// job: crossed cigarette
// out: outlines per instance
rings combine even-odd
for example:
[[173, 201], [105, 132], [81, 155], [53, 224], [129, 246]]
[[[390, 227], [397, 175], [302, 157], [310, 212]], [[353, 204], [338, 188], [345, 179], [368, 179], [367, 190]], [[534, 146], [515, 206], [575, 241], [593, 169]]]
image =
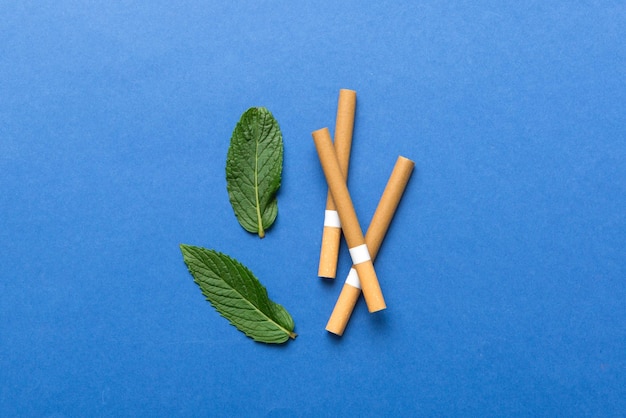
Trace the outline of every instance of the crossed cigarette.
[[320, 277], [335, 278], [340, 239], [342, 231], [346, 240], [353, 264], [326, 327], [327, 331], [342, 336], [362, 290], [369, 312], [375, 312], [385, 309], [386, 305], [373, 264], [414, 167], [414, 162], [399, 155], [365, 236], [363, 235], [346, 182], [348, 170], [356, 103], [356, 91], [341, 89], [339, 95], [334, 146], [328, 128], [322, 128], [312, 133], [313, 138], [329, 190], [326, 207], [318, 273]]

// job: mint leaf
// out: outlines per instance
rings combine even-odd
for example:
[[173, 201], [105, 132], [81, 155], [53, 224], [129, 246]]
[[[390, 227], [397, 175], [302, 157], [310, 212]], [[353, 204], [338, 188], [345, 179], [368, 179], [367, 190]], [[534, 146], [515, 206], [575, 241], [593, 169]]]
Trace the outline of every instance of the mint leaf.
[[248, 336], [256, 341], [267, 343], [282, 343], [297, 336], [293, 331], [295, 326], [292, 317], [281, 305], [275, 303], [268, 298], [267, 291], [250, 270], [236, 260], [226, 255], [213, 250], [182, 244], [180, 247], [189, 270], [204, 295], [214, 308], [233, 325]]
[[278, 210], [276, 194], [280, 186], [281, 181], [283, 154], [283, 144], [282, 135], [278, 124], [271, 113], [265, 107], [253, 107], [243, 113], [233, 132], [227, 156], [226, 169], [227, 188], [230, 201], [236, 216], [243, 228], [252, 233], [257, 233], [262, 239], [265, 235], [265, 230], [271, 226], [275, 220]]

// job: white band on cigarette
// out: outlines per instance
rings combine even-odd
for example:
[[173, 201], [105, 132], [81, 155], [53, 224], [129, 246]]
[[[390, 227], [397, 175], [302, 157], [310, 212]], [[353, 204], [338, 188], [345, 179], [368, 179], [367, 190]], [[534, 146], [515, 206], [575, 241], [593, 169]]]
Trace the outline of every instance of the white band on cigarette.
[[336, 210], [325, 210], [324, 226], [326, 227], [330, 227], [341, 228], [341, 225], [338, 213]]
[[371, 260], [370, 254], [366, 244], [363, 244], [349, 249], [353, 264], [357, 265], [358, 264]]
[[347, 277], [345, 283], [351, 286], [356, 288], [361, 289], [360, 282], [356, 269], [352, 268], [351, 268]]

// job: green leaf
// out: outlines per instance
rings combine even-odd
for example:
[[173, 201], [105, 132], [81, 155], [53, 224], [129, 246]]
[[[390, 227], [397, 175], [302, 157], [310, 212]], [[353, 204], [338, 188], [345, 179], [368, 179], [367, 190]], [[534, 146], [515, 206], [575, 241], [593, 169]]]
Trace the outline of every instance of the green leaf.
[[262, 239], [265, 234], [265, 230], [273, 224], [278, 212], [276, 194], [280, 186], [281, 180], [283, 156], [283, 144], [282, 135], [278, 124], [271, 113], [265, 107], [253, 107], [243, 113], [233, 132], [227, 156], [226, 169], [227, 188], [230, 201], [236, 216], [243, 228], [252, 233], [257, 233]]
[[189, 270], [204, 295], [214, 308], [234, 326], [256, 341], [267, 343], [282, 343], [297, 336], [293, 331], [295, 326], [292, 317], [281, 305], [275, 303], [268, 298], [267, 291], [250, 270], [236, 260], [226, 255], [213, 250], [182, 244], [180, 247]]

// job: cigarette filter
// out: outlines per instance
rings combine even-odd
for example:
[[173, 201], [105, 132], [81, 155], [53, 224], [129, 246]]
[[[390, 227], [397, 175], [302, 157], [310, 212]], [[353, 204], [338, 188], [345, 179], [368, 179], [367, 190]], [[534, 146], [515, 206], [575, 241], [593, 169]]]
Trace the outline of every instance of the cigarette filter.
[[350, 253], [354, 267], [358, 273], [363, 293], [370, 312], [375, 312], [386, 308], [385, 302], [367, 246], [344, 178], [327, 128], [323, 128], [312, 133], [321, 164], [339, 216], [342, 228]]
[[[342, 173], [345, 179], [347, 179], [353, 131], [355, 114], [356, 100], [356, 91], [345, 89], [341, 89], [339, 94], [335, 128], [335, 135], [334, 146]], [[318, 270], [318, 276], [326, 278], [335, 278], [341, 237], [341, 226], [338, 214], [329, 189], [327, 197], [319, 265]]]
[[[407, 184], [414, 167], [414, 162], [400, 155], [397, 160], [366, 234], [365, 241], [369, 249], [372, 260], [375, 259]], [[357, 271], [353, 267], [349, 273], [326, 327], [327, 331], [341, 336], [344, 331], [361, 292], [361, 287]]]

